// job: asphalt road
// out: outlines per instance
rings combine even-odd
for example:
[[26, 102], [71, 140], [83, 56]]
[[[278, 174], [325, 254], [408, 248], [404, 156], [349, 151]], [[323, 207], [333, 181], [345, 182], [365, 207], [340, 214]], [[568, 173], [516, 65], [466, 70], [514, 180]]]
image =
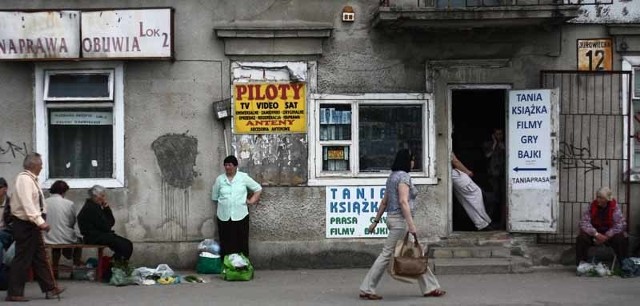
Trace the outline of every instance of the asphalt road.
[[[215, 276], [208, 276], [210, 282], [203, 284], [190, 284], [118, 287], [86, 281], [60, 281], [61, 285], [67, 288], [60, 301], [45, 300], [36, 283], [27, 284], [26, 296], [32, 300], [28, 305], [255, 305], [263, 306], [272, 305], [529, 305], [640, 305], [640, 278], [623, 279], [619, 278], [598, 278], [578, 277], [570, 270], [545, 270], [524, 274], [460, 275], [444, 275], [438, 277], [441, 285], [448, 293], [442, 298], [421, 298], [417, 285], [401, 283], [386, 276], [382, 279], [377, 293], [385, 298], [380, 301], [363, 301], [358, 298], [358, 287], [367, 270], [362, 269], [331, 270], [257, 271], [254, 280], [247, 282], [226, 282]], [[26, 303], [11, 303], [22, 305]]]

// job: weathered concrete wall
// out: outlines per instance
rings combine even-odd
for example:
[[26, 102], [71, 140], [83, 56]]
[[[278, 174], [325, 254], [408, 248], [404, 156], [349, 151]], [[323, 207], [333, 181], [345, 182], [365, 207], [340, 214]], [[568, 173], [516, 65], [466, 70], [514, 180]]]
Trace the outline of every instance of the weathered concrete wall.
[[[215, 177], [222, 172], [222, 161], [227, 151], [223, 136], [223, 122], [214, 119], [210, 103], [230, 97], [230, 59], [225, 57], [223, 41], [213, 35], [214, 24], [235, 21], [268, 21], [297, 20], [332, 23], [334, 27], [331, 37], [324, 41], [322, 57], [305, 59], [318, 60], [318, 93], [407, 92], [426, 92], [428, 80], [434, 85], [437, 150], [436, 156], [438, 185], [420, 186], [419, 206], [415, 218], [421, 235], [430, 241], [436, 241], [449, 234], [449, 112], [447, 86], [462, 83], [485, 84], [509, 84], [515, 89], [537, 88], [541, 69], [576, 69], [575, 45], [577, 38], [606, 37], [604, 27], [579, 25], [548, 29], [523, 29], [518, 32], [495, 30], [436, 33], [371, 29], [371, 19], [378, 5], [377, 1], [306, 0], [280, 1], [243, 0], [235, 1], [194, 1], [136, 1], [135, 6], [171, 6], [176, 8], [175, 21], [176, 62], [126, 61], [125, 66], [125, 155], [126, 187], [108, 191], [117, 219], [116, 231], [135, 241], [134, 262], [150, 266], [163, 262], [178, 267], [193, 267], [196, 258], [195, 247], [200, 239], [215, 237], [214, 208], [210, 200], [210, 188]], [[257, 267], [322, 267], [366, 265], [379, 251], [383, 239], [325, 239], [325, 187], [265, 187], [260, 205], [250, 208], [251, 220], [250, 230], [252, 257]], [[0, 148], [5, 149], [5, 141], [26, 142], [30, 151], [33, 146], [33, 65], [29, 63], [2, 63], [0, 67], [1, 113]], [[0, 3], [2, 9], [52, 8], [122, 8], [131, 6], [131, 1], [11, 1]], [[0, 175], [11, 178], [20, 170], [22, 157], [11, 158], [0, 151]], [[340, 16], [343, 5], [351, 5], [357, 13], [355, 23], [341, 23]], [[79, 207], [85, 199], [85, 190], [73, 190], [68, 195]], [[269, 61], [285, 60], [286, 56], [254, 57], [233, 60]], [[258, 171], [254, 176], [290, 181], [296, 180]], [[426, 70], [429, 65], [432, 72], [437, 72], [432, 80], [427, 78]], [[248, 151], [260, 146], [254, 142], [247, 142]], [[302, 179], [308, 169], [299, 169], [297, 173]], [[306, 151], [295, 159], [303, 162]]]
[[11, 186], [16, 174], [22, 170], [22, 163], [26, 153], [33, 151], [33, 121], [34, 116], [33, 107], [33, 65], [29, 63], [1, 63], [0, 68], [0, 110], [0, 177], [4, 177]]

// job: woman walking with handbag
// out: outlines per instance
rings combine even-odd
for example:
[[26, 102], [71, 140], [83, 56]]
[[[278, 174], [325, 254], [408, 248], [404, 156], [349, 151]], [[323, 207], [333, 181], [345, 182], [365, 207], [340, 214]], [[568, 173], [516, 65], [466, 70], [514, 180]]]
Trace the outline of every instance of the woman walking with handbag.
[[[412, 183], [408, 172], [413, 168], [414, 156], [407, 148], [397, 152], [392, 168], [392, 172], [387, 179], [385, 193], [374, 221], [369, 227], [369, 232], [373, 232], [385, 211], [387, 212], [387, 222], [388, 234], [381, 252], [368, 272], [360, 286], [359, 298], [367, 300], [379, 300], [383, 298], [375, 292], [377, 286], [394, 253], [397, 242], [405, 237], [407, 231], [415, 235], [416, 227], [413, 221], [413, 214], [415, 210], [415, 199], [417, 195], [417, 189]], [[429, 268], [425, 273], [420, 275], [417, 279], [423, 297], [442, 297], [446, 292], [440, 289], [440, 285]]]

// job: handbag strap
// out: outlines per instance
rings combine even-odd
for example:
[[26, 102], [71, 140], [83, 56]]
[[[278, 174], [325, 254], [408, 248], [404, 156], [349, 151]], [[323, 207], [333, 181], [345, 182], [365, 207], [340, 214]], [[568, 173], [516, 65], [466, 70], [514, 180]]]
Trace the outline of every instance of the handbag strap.
[[[408, 245], [409, 241], [408, 241], [410, 233], [411, 234], [412, 234], [414, 239], [414, 245], [420, 252], [424, 252], [424, 251], [421, 246], [421, 245], [418, 240], [417, 235], [416, 233], [412, 233], [407, 232], [404, 237], [402, 246], [403, 254], [404, 252], [404, 248]], [[420, 255], [422, 255], [421, 253]]]

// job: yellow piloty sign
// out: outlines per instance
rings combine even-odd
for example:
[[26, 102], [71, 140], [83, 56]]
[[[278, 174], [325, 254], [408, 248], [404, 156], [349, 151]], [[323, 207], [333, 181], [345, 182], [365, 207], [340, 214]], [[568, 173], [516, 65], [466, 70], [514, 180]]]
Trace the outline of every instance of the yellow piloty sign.
[[612, 58], [613, 54], [612, 47], [612, 40], [609, 38], [605, 38], [601, 39], [578, 39], [577, 42], [578, 70], [583, 71], [612, 71]]
[[307, 129], [306, 116], [306, 83], [238, 83], [233, 85], [234, 111], [234, 133], [241, 134], [264, 134], [287, 133], [306, 133]]

